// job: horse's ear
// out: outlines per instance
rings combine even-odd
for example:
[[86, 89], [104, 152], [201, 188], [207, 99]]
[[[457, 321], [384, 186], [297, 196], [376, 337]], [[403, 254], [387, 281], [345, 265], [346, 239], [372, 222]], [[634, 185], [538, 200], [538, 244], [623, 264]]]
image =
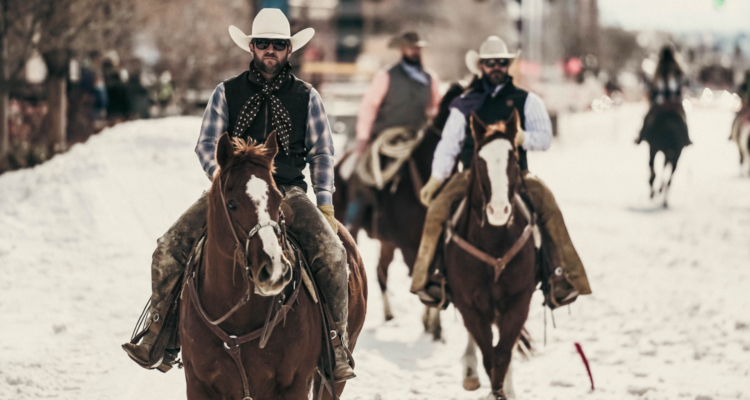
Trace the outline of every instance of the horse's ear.
[[471, 130], [475, 143], [480, 143], [485, 136], [487, 129], [485, 124], [478, 116], [475, 112], [472, 112], [470, 116], [470, 126]]
[[515, 139], [516, 134], [520, 129], [520, 118], [517, 109], [514, 108], [509, 118], [505, 121], [506, 129], [505, 133], [509, 137]]
[[228, 133], [224, 133], [220, 138], [217, 144], [216, 149], [216, 158], [217, 162], [223, 170], [229, 163], [234, 154], [234, 149], [230, 139]]
[[264, 145], [268, 152], [268, 155], [272, 161], [278, 153], [278, 146], [276, 130], [273, 130], [267, 138]]

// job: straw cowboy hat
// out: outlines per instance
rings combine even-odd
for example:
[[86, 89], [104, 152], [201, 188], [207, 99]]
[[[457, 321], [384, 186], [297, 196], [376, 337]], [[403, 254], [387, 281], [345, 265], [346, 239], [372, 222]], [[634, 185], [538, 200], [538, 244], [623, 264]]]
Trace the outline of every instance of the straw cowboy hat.
[[418, 33], [413, 31], [409, 31], [402, 34], [395, 36], [389, 41], [388, 46], [390, 48], [397, 48], [402, 46], [406, 46], [423, 47], [427, 46], [427, 42], [421, 39]]
[[479, 52], [470, 49], [466, 54], [465, 59], [467, 68], [474, 74], [480, 76], [482, 75], [481, 71], [478, 66], [479, 61], [482, 59], [516, 59], [520, 54], [520, 52], [510, 53], [506, 44], [503, 40], [496, 36], [490, 36], [481, 44]]
[[286, 39], [291, 41], [292, 51], [298, 50], [310, 41], [316, 31], [312, 28], [307, 28], [300, 31], [293, 36], [290, 35], [290, 25], [288, 20], [281, 10], [273, 8], [264, 8], [258, 13], [253, 22], [251, 35], [246, 35], [240, 29], [233, 25], [229, 26], [229, 33], [234, 42], [245, 51], [250, 52], [249, 45], [252, 40], [257, 38], [268, 39]]

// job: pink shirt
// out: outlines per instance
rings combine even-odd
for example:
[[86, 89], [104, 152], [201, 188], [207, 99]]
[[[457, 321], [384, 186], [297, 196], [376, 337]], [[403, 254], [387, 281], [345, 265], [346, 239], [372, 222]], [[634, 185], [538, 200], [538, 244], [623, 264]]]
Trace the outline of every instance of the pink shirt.
[[[370, 138], [372, 129], [380, 106], [388, 90], [389, 84], [389, 75], [387, 70], [379, 70], [375, 74], [369, 87], [363, 98], [361, 107], [358, 116], [356, 128], [356, 137], [360, 145], [366, 143]], [[425, 112], [427, 117], [432, 117], [437, 114], [441, 98], [439, 92], [440, 81], [436, 74], [425, 71], [431, 76], [431, 100], [427, 105]]]

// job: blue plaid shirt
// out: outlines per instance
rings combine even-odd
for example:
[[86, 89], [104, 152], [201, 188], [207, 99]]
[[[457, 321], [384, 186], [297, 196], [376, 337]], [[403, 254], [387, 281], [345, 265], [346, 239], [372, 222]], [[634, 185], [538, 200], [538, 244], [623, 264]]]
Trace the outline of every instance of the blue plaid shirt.
[[[306, 157], [311, 171], [311, 181], [318, 205], [332, 205], [332, 194], [334, 190], [334, 147], [331, 132], [326, 114], [319, 93], [311, 87], [305, 139], [305, 146], [309, 150]], [[226, 100], [224, 83], [222, 82], [215, 89], [204, 113], [199, 139], [195, 150], [206, 174], [211, 180], [218, 167], [215, 157], [216, 145], [221, 135], [227, 131], [228, 119], [228, 108]]]

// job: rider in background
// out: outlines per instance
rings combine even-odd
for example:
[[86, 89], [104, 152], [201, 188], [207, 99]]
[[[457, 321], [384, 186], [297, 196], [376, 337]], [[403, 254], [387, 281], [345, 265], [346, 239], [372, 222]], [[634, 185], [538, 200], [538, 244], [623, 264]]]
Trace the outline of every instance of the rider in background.
[[638, 144], [645, 139], [645, 134], [656, 120], [657, 115], [661, 112], [667, 111], [676, 112], [686, 121], [686, 117], [682, 103], [683, 97], [683, 89], [687, 83], [686, 77], [675, 56], [674, 49], [670, 44], [662, 48], [658, 64], [652, 81], [650, 82], [649, 99], [651, 107], [644, 121], [644, 126], [636, 142]]
[[[537, 177], [528, 171], [526, 151], [545, 151], [551, 145], [552, 128], [549, 116], [541, 99], [536, 95], [514, 86], [512, 77], [508, 75], [510, 65], [518, 54], [509, 52], [507, 46], [499, 37], [491, 36], [481, 45], [479, 53], [473, 50], [466, 54], [466, 65], [476, 76], [465, 92], [451, 103], [449, 116], [442, 131], [442, 137], [435, 151], [430, 178], [420, 193], [422, 203], [429, 207], [427, 213], [418, 255], [413, 273], [411, 291], [427, 304], [436, 304], [440, 302], [441, 291], [438, 285], [429, 282], [429, 271], [445, 221], [449, 218], [451, 206], [465, 195], [469, 183], [468, 174], [471, 160], [474, 153], [474, 143], [467, 120], [474, 111], [484, 123], [491, 124], [508, 119], [515, 109], [520, 117], [520, 128], [516, 138], [519, 155], [519, 163], [527, 193], [543, 227], [547, 230], [556, 248], [555, 273], [550, 277], [546, 303], [552, 308], [571, 303], [580, 295], [590, 294], [591, 290], [583, 265], [568, 234], [561, 212], [550, 189]], [[463, 163], [463, 171], [452, 175], [457, 158]], [[437, 198], [432, 197], [447, 179]]]
[[[426, 43], [416, 32], [407, 32], [393, 38], [388, 45], [392, 48], [399, 48], [402, 56], [400, 61], [390, 68], [377, 71], [368, 89], [363, 98], [356, 126], [356, 156], [359, 160], [371, 142], [384, 130], [394, 127], [404, 127], [412, 131], [419, 129], [428, 119], [436, 114], [440, 101], [439, 87], [440, 81], [436, 74], [423, 68], [421, 52]], [[348, 229], [362, 216], [366, 207], [375, 202], [370, 189], [356, 182], [356, 173], [351, 181], [350, 200], [344, 222]]]

